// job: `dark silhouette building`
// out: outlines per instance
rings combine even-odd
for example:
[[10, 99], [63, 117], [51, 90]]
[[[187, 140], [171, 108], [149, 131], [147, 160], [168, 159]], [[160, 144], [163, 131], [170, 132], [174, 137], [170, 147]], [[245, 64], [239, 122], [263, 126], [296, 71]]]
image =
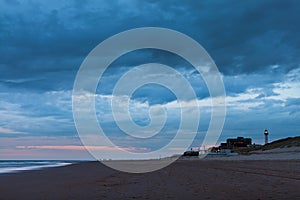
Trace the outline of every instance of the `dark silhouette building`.
[[199, 156], [199, 151], [195, 151], [191, 150], [192, 151], [188, 151], [184, 152], [183, 156]]
[[[226, 145], [227, 143], [227, 148], [231, 149], [233, 148], [246, 147], [252, 144], [252, 139], [250, 138], [239, 137], [235, 138], [231, 138], [227, 139]], [[225, 144], [223, 143], [222, 142], [221, 147], [225, 147]]]

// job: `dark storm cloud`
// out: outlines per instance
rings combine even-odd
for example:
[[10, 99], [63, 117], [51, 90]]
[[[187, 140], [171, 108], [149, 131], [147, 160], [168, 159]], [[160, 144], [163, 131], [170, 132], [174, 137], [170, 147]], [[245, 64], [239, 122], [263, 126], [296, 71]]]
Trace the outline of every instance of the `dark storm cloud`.
[[[298, 67], [300, 42], [298, 38], [299, 28], [297, 21], [300, 15], [298, 1], [250, 1], [246, 2], [232, 1], [187, 1], [183, 2], [165, 1], [128, 1], [95, 2], [85, 1], [67, 1], [63, 2], [55, 1], [48, 3], [36, 1], [6, 1], [1, 3], [2, 11], [0, 17], [1, 40], [0, 87], [1, 91], [11, 90], [20, 91], [24, 89], [37, 91], [68, 90], [72, 89], [74, 78], [79, 67], [84, 58], [95, 46], [108, 37], [127, 29], [146, 26], [160, 26], [180, 31], [194, 38], [205, 47], [215, 61], [221, 71], [225, 76], [224, 80], [227, 94], [232, 95], [240, 93], [251, 87], [266, 87], [270, 89], [261, 95], [272, 94], [273, 83], [283, 81], [283, 75], [293, 68]], [[150, 62], [158, 62], [175, 67], [182, 72], [191, 70], [186, 62], [167, 52], [145, 50], [124, 55], [113, 64], [111, 69], [105, 74], [107, 78], [106, 87], [101, 91], [106, 94], [112, 91], [115, 82], [124, 72], [126, 67], [139, 65]], [[209, 96], [205, 85], [199, 84], [199, 80], [191, 76], [189, 80], [195, 88], [198, 97], [203, 98]], [[148, 98], [156, 99], [162, 95], [158, 92], [147, 91]], [[166, 99], [172, 100], [173, 96], [167, 95]], [[141, 92], [139, 98], [143, 98], [145, 94]], [[252, 72], [253, 76], [247, 77]]]
[[[296, 1], [253, 1], [243, 2], [235, 1], [227, 2], [216, 1], [211, 5], [195, 5], [192, 7], [200, 13], [194, 21], [195, 25], [203, 35], [198, 37], [198, 41], [202, 42], [215, 60], [221, 70], [226, 73], [246, 73], [258, 71], [269, 67], [270, 65], [279, 64], [285, 65], [289, 69], [294, 67], [299, 61], [297, 54], [299, 54], [299, 40], [297, 36], [299, 33], [299, 26], [297, 26], [297, 19], [299, 19], [299, 3]], [[201, 14], [205, 9], [206, 17]]]
[[[160, 26], [180, 31], [194, 38], [204, 46], [216, 62], [221, 72], [225, 74], [256, 73], [269, 69], [273, 65], [277, 65], [284, 70], [278, 73], [285, 73], [291, 69], [297, 67], [299, 62], [299, 49], [300, 45], [298, 20], [300, 16], [300, 9], [298, 1], [250, 1], [246, 2], [234, 1], [213, 1], [209, 2], [197, 1], [174, 2], [170, 1], [149, 1], [145, 2], [135, 1], [125, 1], [95, 2], [79, 1], [53, 2], [49, 3], [36, 1], [5, 2], [1, 3], [0, 27], [1, 31], [0, 39], [1, 43], [0, 51], [1, 55], [0, 78], [3, 84], [8, 79], [40, 78], [46, 80], [48, 84], [34, 83], [26, 83], [21, 86], [27, 88], [39, 88], [47, 90], [58, 88], [71, 89], [75, 74], [84, 58], [92, 48], [108, 37], [127, 29], [146, 26]], [[169, 59], [171, 64], [175, 64], [170, 56], [164, 57], [152, 54], [161, 59]], [[129, 65], [135, 64], [132, 58], [128, 58]], [[16, 83], [16, 87], [20, 86]]]

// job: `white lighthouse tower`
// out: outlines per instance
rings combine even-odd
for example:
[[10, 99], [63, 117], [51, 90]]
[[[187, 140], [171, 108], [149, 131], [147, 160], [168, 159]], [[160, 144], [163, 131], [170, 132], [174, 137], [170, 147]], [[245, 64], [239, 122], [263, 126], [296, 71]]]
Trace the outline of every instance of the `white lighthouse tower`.
[[268, 135], [269, 133], [267, 129], [266, 128], [264, 132], [265, 138], [265, 144], [269, 143], [268, 142]]

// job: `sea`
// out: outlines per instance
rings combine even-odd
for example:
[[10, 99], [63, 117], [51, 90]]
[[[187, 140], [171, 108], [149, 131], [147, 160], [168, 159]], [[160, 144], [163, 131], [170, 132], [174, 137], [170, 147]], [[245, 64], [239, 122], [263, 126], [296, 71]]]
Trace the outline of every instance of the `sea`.
[[25, 171], [34, 170], [40, 170], [46, 168], [64, 166], [69, 165], [76, 162], [72, 161], [67, 161], [43, 160], [0, 160], [0, 174], [7, 173], [17, 173]]

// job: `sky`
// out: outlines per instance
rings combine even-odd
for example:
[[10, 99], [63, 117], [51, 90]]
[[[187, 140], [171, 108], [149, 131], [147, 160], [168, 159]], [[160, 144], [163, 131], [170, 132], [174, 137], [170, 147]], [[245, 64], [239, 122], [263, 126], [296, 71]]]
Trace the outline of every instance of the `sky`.
[[[276, 0], [254, 1], [158, 1], [154, 0], [142, 1], [70, 1], [0, 0], [0, 159], [93, 159], [83, 147], [76, 129], [72, 112], [72, 93], [75, 77], [82, 63], [91, 50], [104, 40], [120, 32], [135, 28], [148, 27], [161, 27], [178, 31], [192, 38], [204, 47], [216, 64], [222, 77], [226, 93], [226, 120], [218, 144], [230, 137], [251, 137], [254, 143], [262, 144], [264, 140], [263, 130], [268, 129], [270, 142], [282, 138], [300, 135], [300, 28], [299, 24], [300, 14], [300, 2], [295, 0], [281, 1]], [[117, 58], [105, 72], [100, 82], [105, 87], [98, 87], [95, 95], [97, 118], [108, 137], [119, 147], [131, 151], [149, 151], [161, 148], [173, 139], [180, 122], [180, 115], [174, 93], [166, 88], [153, 84], [144, 85], [135, 92], [131, 98], [129, 108], [132, 119], [137, 125], [144, 126], [150, 123], [149, 110], [162, 105], [168, 112], [165, 126], [158, 135], [148, 140], [128, 138], [114, 121], [110, 104], [113, 88], [122, 75], [137, 66], [147, 63], [160, 63], [170, 66], [184, 76], [194, 89], [200, 107], [201, 117], [197, 134], [191, 146], [199, 147], [207, 130], [210, 117], [210, 95], [203, 79], [187, 61], [169, 52], [152, 49], [144, 49], [130, 52]], [[114, 150], [104, 146], [96, 148], [110, 152]], [[129, 88], [134, 80], [127, 83]]]

